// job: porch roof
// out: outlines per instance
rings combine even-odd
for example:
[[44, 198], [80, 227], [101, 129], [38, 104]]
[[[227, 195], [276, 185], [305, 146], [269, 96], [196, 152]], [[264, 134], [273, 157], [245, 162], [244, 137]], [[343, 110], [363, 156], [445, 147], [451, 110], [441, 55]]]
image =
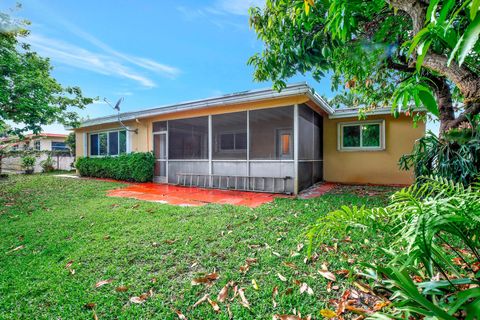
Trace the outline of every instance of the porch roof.
[[95, 118], [84, 121], [80, 126], [80, 128], [116, 122], [120, 119], [122, 121], [126, 121], [145, 118], [172, 113], [181, 111], [185, 111], [224, 106], [252, 102], [296, 96], [305, 95], [322, 109], [329, 115], [335, 114], [335, 110], [329, 106], [327, 102], [319, 95], [306, 83], [298, 83], [289, 85], [280, 92], [270, 88], [266, 89], [261, 89], [239, 92], [216, 97], [179, 103], [171, 105], [159, 106], [154, 108], [146, 109], [138, 111], [121, 113], [117, 115]]

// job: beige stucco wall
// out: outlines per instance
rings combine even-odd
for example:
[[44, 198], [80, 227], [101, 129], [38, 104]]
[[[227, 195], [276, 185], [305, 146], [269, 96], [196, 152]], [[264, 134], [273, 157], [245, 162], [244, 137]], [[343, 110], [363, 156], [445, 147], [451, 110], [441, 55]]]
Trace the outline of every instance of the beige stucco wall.
[[411, 117], [402, 116], [395, 118], [389, 115], [382, 116], [369, 116], [366, 120], [370, 120], [385, 119], [385, 150], [379, 151], [341, 151], [337, 150], [337, 127], [339, 122], [356, 122], [359, 118], [328, 119], [326, 116], [324, 119], [324, 179], [327, 181], [345, 183], [351, 183], [392, 184], [398, 184], [403, 185], [413, 183], [413, 172], [408, 172], [399, 170], [398, 165], [399, 158], [403, 155], [411, 152], [415, 141], [425, 134], [425, 123], [419, 123], [415, 129]]

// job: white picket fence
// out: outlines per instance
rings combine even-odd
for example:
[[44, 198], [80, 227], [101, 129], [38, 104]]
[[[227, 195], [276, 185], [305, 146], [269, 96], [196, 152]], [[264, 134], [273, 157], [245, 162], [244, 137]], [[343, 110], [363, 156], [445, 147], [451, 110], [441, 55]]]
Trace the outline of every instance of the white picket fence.
[[[18, 173], [24, 171], [21, 165], [22, 163], [22, 155], [10, 155], [3, 158], [2, 163], [2, 172], [9, 173]], [[75, 157], [67, 154], [59, 154], [57, 155], [52, 155], [52, 159], [54, 160], [54, 168], [57, 170], [73, 170], [72, 164], [75, 160]], [[41, 153], [36, 156], [36, 160], [34, 170], [37, 173], [42, 172], [42, 168], [40, 164], [43, 160], [47, 159], [48, 155], [45, 153]]]

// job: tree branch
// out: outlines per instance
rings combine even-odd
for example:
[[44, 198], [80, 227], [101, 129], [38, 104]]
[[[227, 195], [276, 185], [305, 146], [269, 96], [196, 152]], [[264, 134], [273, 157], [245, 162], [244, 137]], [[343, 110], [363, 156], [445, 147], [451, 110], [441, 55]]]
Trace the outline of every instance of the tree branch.
[[480, 77], [465, 66], [459, 66], [457, 63], [453, 62], [448, 67], [447, 64], [448, 60], [445, 56], [433, 53], [428, 53], [423, 60], [422, 66], [423, 66], [448, 78], [458, 87], [464, 98], [464, 103], [475, 102], [480, 101]]

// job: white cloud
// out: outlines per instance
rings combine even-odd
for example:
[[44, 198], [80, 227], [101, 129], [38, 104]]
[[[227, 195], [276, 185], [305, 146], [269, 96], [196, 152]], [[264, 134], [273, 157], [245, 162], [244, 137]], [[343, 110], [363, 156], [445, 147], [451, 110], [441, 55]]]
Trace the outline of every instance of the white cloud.
[[174, 67], [159, 63], [153, 60], [146, 58], [129, 55], [118, 51], [112, 48], [105, 43], [100, 40], [92, 35], [65, 21], [61, 22], [74, 34], [93, 45], [102, 50], [120, 59], [145, 69], [173, 78], [177, 77], [180, 73], [180, 70]]
[[216, 6], [220, 9], [226, 12], [237, 15], [248, 15], [249, 8], [253, 6], [258, 7], [263, 7], [265, 4], [265, 0], [218, 0]]
[[53, 61], [77, 68], [91, 71], [105, 75], [110, 75], [125, 78], [136, 81], [145, 87], [155, 87], [155, 83], [149, 78], [133, 70], [127, 66], [115, 56], [106, 54], [93, 52], [72, 44], [66, 42], [53, 39], [36, 34], [32, 34], [25, 39], [37, 52], [52, 59]]

